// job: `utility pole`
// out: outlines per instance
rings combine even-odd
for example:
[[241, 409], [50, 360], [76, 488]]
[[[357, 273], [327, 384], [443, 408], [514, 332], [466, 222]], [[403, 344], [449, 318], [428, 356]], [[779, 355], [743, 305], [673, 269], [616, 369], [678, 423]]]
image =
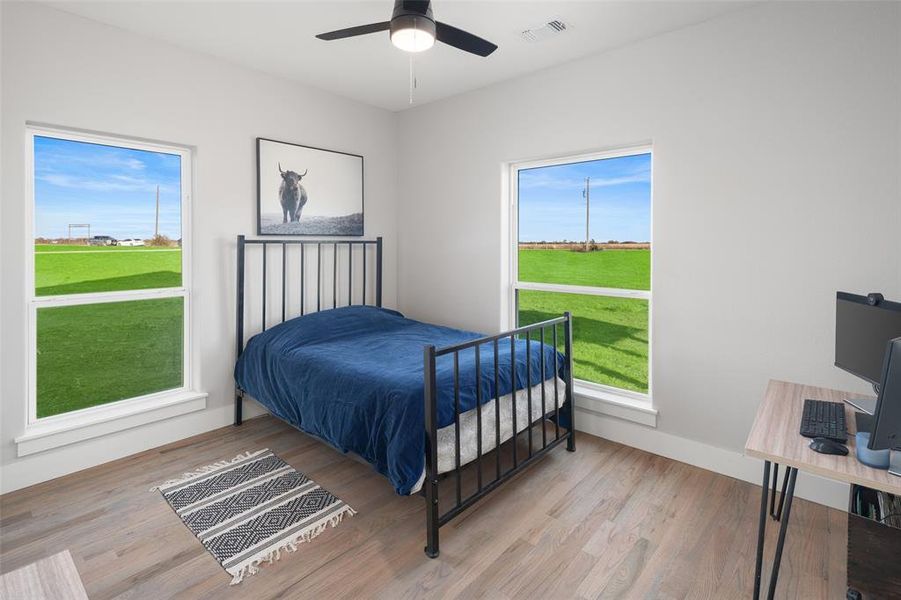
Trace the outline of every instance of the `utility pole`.
[[585, 247], [585, 251], [589, 252], [590, 228], [590, 177], [585, 179], [585, 188], [583, 191], [583, 196], [586, 200], [586, 226]]
[[154, 238], [158, 238], [159, 234], [159, 184], [156, 187], [156, 202], [155, 225], [155, 231]]

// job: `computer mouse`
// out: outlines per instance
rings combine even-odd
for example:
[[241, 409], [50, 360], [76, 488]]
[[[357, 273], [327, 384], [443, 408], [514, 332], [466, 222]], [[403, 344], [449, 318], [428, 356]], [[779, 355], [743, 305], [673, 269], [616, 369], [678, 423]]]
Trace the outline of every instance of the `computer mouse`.
[[844, 445], [827, 438], [817, 437], [812, 440], [808, 447], [818, 453], [834, 455], [847, 455], [849, 452], [848, 448]]

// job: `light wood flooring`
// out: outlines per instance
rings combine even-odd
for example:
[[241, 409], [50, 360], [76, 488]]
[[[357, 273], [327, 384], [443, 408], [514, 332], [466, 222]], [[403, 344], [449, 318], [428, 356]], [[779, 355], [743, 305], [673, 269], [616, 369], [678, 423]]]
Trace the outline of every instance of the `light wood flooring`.
[[69, 552], [65, 550], [59, 553], [32, 563], [0, 576], [0, 597], [4, 600], [88, 600], [86, 593]]
[[[749, 598], [752, 591], [759, 487], [584, 434], [574, 455], [560, 447], [441, 530], [441, 557], [432, 561], [424, 555], [424, 500], [420, 497], [398, 497], [386, 480], [367, 467], [269, 417], [259, 417], [238, 428], [221, 429], [0, 497], [0, 571], [5, 573], [68, 548], [91, 600], [146, 598], [284, 599], [295, 598], [711, 598]], [[353, 506], [359, 513], [241, 583], [230, 588], [230, 579], [151, 486], [195, 468], [247, 451], [268, 448]], [[777, 592], [780, 598], [844, 598], [845, 586], [846, 514], [798, 499], [795, 503]], [[777, 529], [769, 522], [767, 556], [771, 556]]]

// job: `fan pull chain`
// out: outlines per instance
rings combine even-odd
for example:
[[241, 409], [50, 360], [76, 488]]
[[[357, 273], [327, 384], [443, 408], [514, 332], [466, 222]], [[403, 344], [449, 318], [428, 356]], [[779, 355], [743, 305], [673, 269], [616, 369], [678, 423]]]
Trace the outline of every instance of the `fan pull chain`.
[[416, 80], [414, 70], [414, 65], [413, 56], [411, 53], [409, 56], [409, 104], [413, 105], [414, 101], [414, 90], [416, 87]]

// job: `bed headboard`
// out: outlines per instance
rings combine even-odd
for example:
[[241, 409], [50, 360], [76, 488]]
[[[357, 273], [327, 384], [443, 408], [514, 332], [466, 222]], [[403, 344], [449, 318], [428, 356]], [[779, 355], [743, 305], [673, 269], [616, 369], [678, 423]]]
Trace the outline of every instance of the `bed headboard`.
[[[241, 356], [247, 335], [263, 331], [274, 322], [283, 322], [290, 318], [329, 308], [352, 305], [382, 305], [382, 267], [383, 247], [382, 238], [349, 240], [295, 239], [249, 239], [242, 235], [237, 235], [237, 265], [236, 344], [237, 356]], [[250, 311], [259, 315], [259, 321], [250, 321]], [[257, 290], [255, 294], [246, 295], [247, 287]], [[258, 307], [249, 306], [258, 302]]]

